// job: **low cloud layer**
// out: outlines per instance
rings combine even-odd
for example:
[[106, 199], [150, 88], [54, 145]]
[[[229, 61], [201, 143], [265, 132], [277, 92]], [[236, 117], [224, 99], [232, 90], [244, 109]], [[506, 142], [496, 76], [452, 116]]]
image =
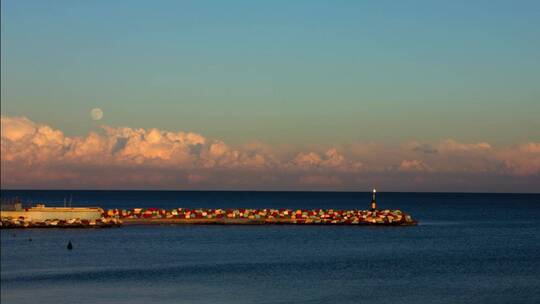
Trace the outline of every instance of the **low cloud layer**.
[[264, 190], [365, 190], [375, 186], [394, 191], [496, 191], [539, 192], [535, 186], [540, 185], [540, 142], [529, 142], [507, 147], [495, 147], [486, 142], [464, 143], [451, 139], [433, 143], [409, 142], [394, 146], [375, 143], [356, 143], [347, 145], [323, 146], [307, 150], [281, 151], [258, 142], [234, 147], [218, 139], [212, 139], [196, 133], [106, 126], [83, 137], [71, 137], [48, 125], [35, 122], [27, 118], [1, 116], [1, 188], [72, 188], [137, 189], [241, 189]]

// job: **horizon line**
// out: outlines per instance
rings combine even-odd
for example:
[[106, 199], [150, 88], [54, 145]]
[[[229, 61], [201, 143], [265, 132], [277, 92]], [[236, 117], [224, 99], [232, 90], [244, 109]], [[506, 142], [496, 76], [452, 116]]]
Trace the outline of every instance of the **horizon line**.
[[[221, 189], [208, 189], [204, 190], [200, 189], [101, 189], [97, 188], [87, 189], [82, 188], [70, 189], [55, 188], [47, 189], [37, 189], [24, 188], [6, 189], [0, 188], [0, 191], [104, 191], [115, 191], [119, 192], [126, 191], [134, 191], [175, 192], [288, 192], [295, 193], [293, 192], [302, 193], [310, 192], [317, 193], [372, 193], [372, 190], [361, 191], [347, 190], [257, 190]], [[540, 192], [496, 192], [474, 191], [391, 191], [377, 190], [377, 193], [415, 193], [438, 194], [540, 194]]]

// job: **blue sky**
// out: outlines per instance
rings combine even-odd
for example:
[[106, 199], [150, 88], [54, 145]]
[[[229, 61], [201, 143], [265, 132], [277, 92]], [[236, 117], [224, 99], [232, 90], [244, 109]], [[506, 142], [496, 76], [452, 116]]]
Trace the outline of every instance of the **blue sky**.
[[130, 1], [2, 1], [2, 114], [23, 115], [52, 124], [70, 134], [83, 134], [93, 127], [87, 112], [94, 107], [102, 107], [108, 124], [190, 130], [238, 143], [253, 140], [277, 143], [310, 144], [364, 140], [401, 141], [410, 139], [431, 140], [454, 138], [469, 141], [483, 140], [506, 144], [539, 137], [540, 89], [540, 3], [535, 1], [293, 1]]
[[[486, 170], [501, 181], [508, 172], [535, 175], [518, 189], [527, 190], [531, 181], [538, 181], [537, 144], [540, 139], [540, 1], [146, 1], [68, 1], [6, 0], [2, 2], [1, 38], [2, 116], [8, 129], [38, 130], [41, 124], [60, 131], [68, 146], [107, 125], [110, 138], [102, 142], [126, 141], [122, 127], [194, 132], [208, 139], [223, 141], [232, 148], [255, 142], [267, 145], [280, 160], [274, 171], [293, 162], [315, 162], [324, 167], [343, 157], [369, 165], [378, 161], [363, 154], [366, 149], [376, 156], [391, 148], [398, 152], [372, 171], [399, 169], [429, 172], [447, 172], [453, 163], [466, 169], [488, 158], [492, 161], [478, 171]], [[403, 149], [444, 151], [434, 160], [429, 152], [422, 160]], [[326, 176], [303, 180], [328, 181], [346, 180], [354, 186], [353, 176]], [[98, 123], [90, 119], [90, 109], [100, 107], [105, 114]], [[149, 149], [161, 156], [173, 153], [161, 147]], [[475, 151], [476, 163], [458, 153]], [[6, 140], [21, 140], [15, 133], [6, 133]], [[459, 177], [458, 189], [468, 178]], [[320, 159], [305, 151], [319, 152]], [[371, 148], [357, 147], [363, 143], [371, 144]], [[483, 181], [489, 191], [489, 178]], [[146, 158], [149, 150], [139, 151]]]

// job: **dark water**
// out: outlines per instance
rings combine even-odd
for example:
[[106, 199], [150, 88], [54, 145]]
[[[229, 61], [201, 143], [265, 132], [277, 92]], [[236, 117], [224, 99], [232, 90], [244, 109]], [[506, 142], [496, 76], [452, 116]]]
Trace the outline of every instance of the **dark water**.
[[[540, 303], [540, 194], [465, 194], [381, 193], [378, 198], [380, 208], [399, 208], [410, 213], [422, 223], [416, 227], [292, 226], [192, 226], [130, 227], [96, 230], [1, 230], [1, 303], [337, 303]], [[17, 196], [29, 200], [60, 204], [71, 195], [77, 205], [97, 205], [106, 208], [153, 207], [217, 207], [362, 208], [368, 208], [370, 193], [204, 192], [2, 191], [2, 198]], [[69, 239], [73, 242], [74, 251], [65, 250]]]

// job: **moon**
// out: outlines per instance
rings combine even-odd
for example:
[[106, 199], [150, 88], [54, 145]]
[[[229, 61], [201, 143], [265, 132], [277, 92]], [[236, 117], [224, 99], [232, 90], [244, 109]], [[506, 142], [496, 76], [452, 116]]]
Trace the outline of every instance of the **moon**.
[[103, 113], [102, 109], [98, 108], [93, 108], [90, 113], [91, 118], [96, 121], [101, 120], [103, 117]]

